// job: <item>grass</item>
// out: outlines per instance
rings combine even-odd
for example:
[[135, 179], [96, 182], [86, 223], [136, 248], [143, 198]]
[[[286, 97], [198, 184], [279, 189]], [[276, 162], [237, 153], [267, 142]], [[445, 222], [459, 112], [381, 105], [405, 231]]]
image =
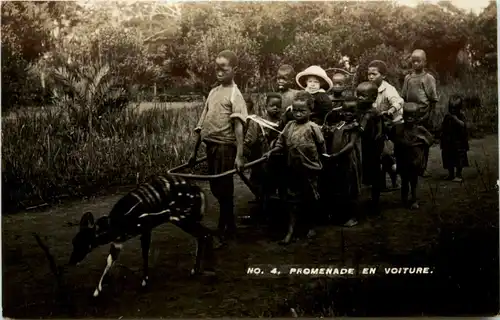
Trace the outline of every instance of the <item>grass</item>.
[[[42, 112], [21, 111], [12, 116], [2, 117], [2, 131], [3, 159], [2, 163], [3, 201], [4, 210], [23, 208], [67, 196], [73, 197], [92, 194], [99, 190], [115, 185], [134, 184], [153, 174], [163, 173], [168, 169], [186, 161], [193, 145], [193, 131], [201, 111], [201, 103], [143, 103], [137, 107], [99, 119], [90, 133], [72, 124], [72, 120], [61, 110], [49, 108]], [[439, 89], [440, 101], [432, 116], [435, 126], [439, 125], [446, 110], [445, 105], [450, 94], [458, 92], [468, 96], [478, 96], [482, 102], [481, 108], [467, 110], [471, 137], [477, 137], [487, 133], [497, 133], [498, 98], [496, 76], [473, 75], [465, 79], [452, 81]], [[263, 95], [257, 95], [255, 109], [262, 111], [264, 102]]]
[[4, 192], [2, 196], [5, 209], [14, 208], [26, 201], [33, 203], [48, 201], [63, 196], [74, 196], [87, 195], [95, 190], [115, 185], [123, 185], [136, 183], [151, 175], [161, 173], [187, 160], [194, 140], [193, 131], [201, 111], [201, 107], [165, 110], [156, 108], [141, 111], [131, 110], [101, 119], [90, 133], [71, 125], [70, 121], [64, 113], [56, 110], [50, 110], [42, 114], [23, 112], [18, 113], [15, 118], [2, 122], [3, 160], [2, 164]]

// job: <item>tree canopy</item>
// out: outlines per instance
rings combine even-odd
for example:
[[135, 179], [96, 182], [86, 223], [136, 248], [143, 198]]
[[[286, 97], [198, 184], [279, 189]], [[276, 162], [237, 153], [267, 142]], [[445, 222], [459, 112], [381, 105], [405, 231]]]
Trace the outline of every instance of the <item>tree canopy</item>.
[[214, 82], [213, 60], [218, 51], [228, 48], [236, 52], [241, 60], [237, 81], [242, 88], [267, 88], [279, 64], [290, 63], [298, 70], [314, 63], [326, 68], [339, 67], [341, 56], [349, 56], [354, 64], [362, 66], [370, 59], [381, 58], [387, 60], [394, 81], [399, 81], [408, 68], [407, 61], [412, 50], [419, 47], [427, 52], [429, 68], [442, 77], [456, 74], [457, 69], [465, 65], [496, 70], [496, 41], [497, 25], [496, 2], [492, 1], [483, 12], [476, 14], [462, 10], [445, 1], [435, 4], [423, 3], [415, 7], [400, 6], [392, 2], [249, 2], [171, 3], [134, 1], [121, 2], [15, 2], [2, 2], [2, 97], [5, 106], [17, 102], [22, 104], [33, 97], [43, 95], [50, 84], [49, 73], [62, 64], [84, 65], [89, 64], [109, 65], [112, 73], [124, 87], [133, 85], [145, 87], [155, 84], [162, 89], [186, 87], [195, 90], [206, 91]]

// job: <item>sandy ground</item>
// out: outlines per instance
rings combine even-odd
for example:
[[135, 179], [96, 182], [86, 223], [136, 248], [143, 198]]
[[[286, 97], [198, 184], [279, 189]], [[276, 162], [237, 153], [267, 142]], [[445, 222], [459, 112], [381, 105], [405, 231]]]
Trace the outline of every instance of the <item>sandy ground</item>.
[[[304, 294], [304, 286], [311, 280], [300, 278], [265, 279], [246, 276], [246, 268], [253, 264], [341, 264], [340, 226], [322, 226], [316, 239], [283, 247], [271, 240], [266, 228], [255, 226], [241, 226], [237, 244], [218, 252], [218, 278], [193, 278], [188, 275], [194, 256], [194, 239], [172, 225], [164, 225], [154, 230], [150, 262], [150, 288], [143, 292], [140, 286], [141, 260], [139, 239], [134, 239], [127, 243], [109, 282], [98, 300], [91, 297], [104, 267], [108, 246], [101, 247], [92, 252], [83, 263], [65, 277], [66, 288], [62, 296], [58, 295], [57, 288], [45, 257], [32, 236], [32, 232], [39, 232], [60, 264], [66, 262], [71, 251], [71, 240], [78, 230], [74, 225], [85, 211], [92, 211], [96, 217], [106, 214], [126, 189], [118, 194], [64, 204], [41, 212], [23, 212], [2, 217], [3, 299], [3, 316], [15, 318], [66, 317], [215, 317], [229, 316], [248, 317], [288, 315], [283, 307], [284, 301], [294, 301]], [[382, 217], [367, 217], [356, 227], [344, 230], [345, 242], [345, 265], [357, 263], [384, 266], [407, 261], [405, 257], [416, 251], [423, 252], [435, 244], [443, 225], [468, 224], [478, 230], [494, 230], [498, 240], [498, 141], [497, 136], [488, 136], [483, 139], [471, 141], [469, 156], [471, 166], [464, 171], [465, 184], [442, 181], [446, 173], [442, 168], [439, 147], [431, 148], [429, 168], [432, 177], [420, 180], [421, 208], [414, 212], [399, 207], [399, 192], [384, 193], [382, 199]], [[235, 192], [237, 215], [246, 215], [251, 210], [247, 202], [254, 197], [238, 178]], [[481, 248], [474, 247], [476, 252], [488, 253], [498, 269], [498, 245], [494, 243], [479, 243]], [[362, 299], [363, 294], [357, 294], [357, 314], [375, 315], [374, 303]], [[210, 195], [210, 206], [206, 219], [207, 226], [215, 227], [218, 213], [214, 198]], [[425, 312], [407, 301], [400, 304], [400, 315], [421, 315]], [[372, 297], [383, 294], [372, 287]], [[498, 278], [489, 278], [492, 284], [498, 283]], [[383, 310], [379, 301], [377, 310]], [[326, 288], [320, 295], [325, 296]], [[399, 296], [403, 295], [400, 287]]]

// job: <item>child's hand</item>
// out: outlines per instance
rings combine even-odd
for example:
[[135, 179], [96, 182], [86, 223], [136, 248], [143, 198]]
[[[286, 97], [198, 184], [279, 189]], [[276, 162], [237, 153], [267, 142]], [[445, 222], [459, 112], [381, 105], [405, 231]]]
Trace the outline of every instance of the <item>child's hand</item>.
[[263, 156], [265, 159], [269, 159], [272, 153], [272, 151], [269, 151], [265, 153], [264, 152]]

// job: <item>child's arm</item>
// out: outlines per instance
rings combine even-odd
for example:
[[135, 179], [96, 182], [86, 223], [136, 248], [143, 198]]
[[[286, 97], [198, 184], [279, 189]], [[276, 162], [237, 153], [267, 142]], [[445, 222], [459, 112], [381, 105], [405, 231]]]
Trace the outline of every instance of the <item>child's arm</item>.
[[408, 87], [408, 83], [410, 76], [409, 74], [405, 76], [404, 82], [401, 93], [401, 96], [403, 100], [407, 100]]
[[[451, 115], [451, 119], [453, 119], [455, 123], [459, 125], [462, 129], [463, 128], [466, 126], [465, 121], [462, 120], [465, 120], [464, 117], [459, 117], [456, 115]], [[460, 119], [461, 118], [463, 119]]]
[[388, 114], [392, 116], [396, 114], [402, 114], [402, 112], [404, 101], [398, 93], [396, 89], [394, 87], [390, 86], [386, 89], [387, 91], [387, 97], [391, 107], [387, 112], [388, 112]]
[[248, 114], [247, 110], [246, 103], [239, 89], [235, 86], [233, 93], [231, 101], [232, 109], [232, 113], [229, 117], [233, 120], [235, 137], [236, 139], [237, 149], [235, 163], [237, 170], [240, 170], [244, 163], [243, 155], [244, 133], [244, 127], [246, 123]]
[[314, 137], [317, 149], [317, 150], [320, 155], [326, 153], [326, 145], [324, 137], [321, 131], [321, 127], [317, 126], [318, 125], [313, 125], [312, 128], [313, 132], [313, 137]]
[[273, 152], [274, 153], [283, 150], [285, 146], [285, 138], [288, 133], [288, 130], [291, 124], [291, 122], [289, 122], [285, 127], [282, 132], [278, 137], [276, 140], [274, 148], [273, 148], [264, 154], [264, 157], [269, 158]]
[[339, 157], [352, 151], [354, 147], [359, 136], [357, 131], [356, 131], [351, 134], [350, 140], [346, 146], [338, 152], [333, 154], [332, 157]]
[[430, 108], [428, 115], [433, 110], [434, 110], [436, 105], [438, 101], [437, 88], [436, 81], [434, 77], [430, 74], [428, 72], [424, 78], [423, 77], [424, 90], [429, 100], [429, 104]]

